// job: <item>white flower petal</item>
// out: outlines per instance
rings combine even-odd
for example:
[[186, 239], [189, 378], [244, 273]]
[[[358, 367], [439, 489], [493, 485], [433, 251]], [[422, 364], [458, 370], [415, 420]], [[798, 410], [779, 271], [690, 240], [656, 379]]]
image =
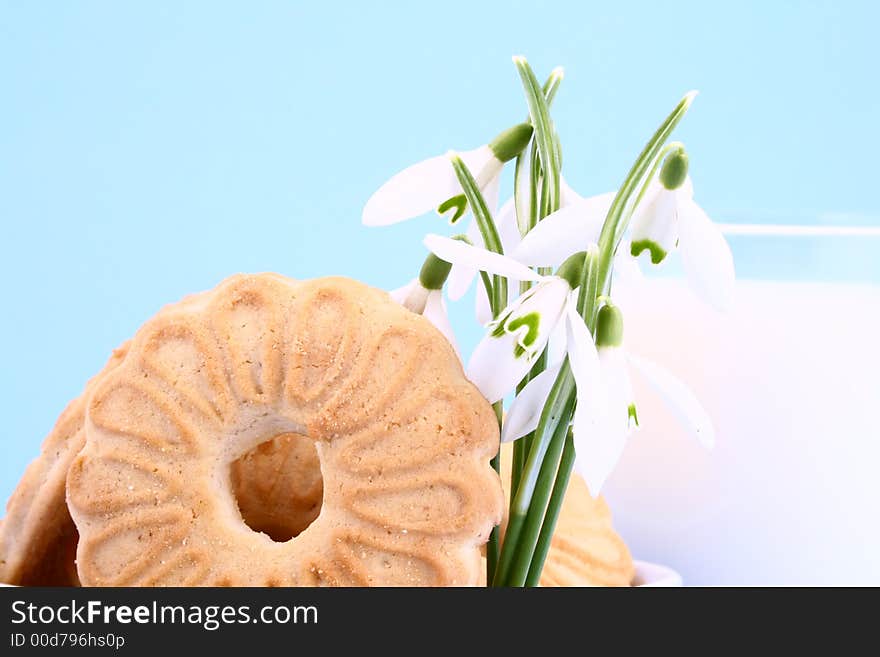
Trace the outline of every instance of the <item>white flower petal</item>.
[[579, 251], [586, 249], [589, 244], [597, 242], [601, 228], [614, 197], [613, 192], [587, 198], [580, 202], [567, 206], [543, 219], [524, 237], [517, 248], [512, 251], [511, 256], [522, 263], [535, 266], [558, 266], [569, 256]]
[[481, 189], [482, 194], [489, 212], [493, 219], [497, 216], [500, 191], [500, 176], [496, 175], [490, 178], [485, 187]]
[[[547, 357], [549, 362], [553, 362], [562, 361], [567, 354], [568, 334], [569, 330], [567, 321], [561, 321], [557, 323], [552, 332], [547, 347]], [[568, 304], [572, 307], [576, 307], [577, 300], [579, 293], [579, 288], [569, 291]]]
[[[497, 178], [503, 168], [503, 163], [499, 161], [491, 149], [488, 145], [483, 145], [474, 149], [457, 153], [483, 191], [493, 178]], [[494, 211], [494, 206], [489, 205], [490, 212]], [[460, 185], [457, 189], [456, 194], [461, 193]]]
[[607, 391], [602, 380], [600, 363], [592, 336], [573, 305], [569, 304], [567, 311], [568, 345], [569, 360], [577, 387], [577, 404], [574, 415], [573, 432], [576, 455], [576, 468], [584, 478], [590, 491], [594, 496], [599, 494], [602, 486], [616, 464], [625, 443], [625, 433], [609, 421]]
[[428, 294], [424, 309], [423, 316], [431, 322], [447, 339], [460, 357], [460, 353], [458, 349], [453, 329], [449, 321], [447, 312], [441, 290], [431, 290]]
[[711, 419], [690, 389], [680, 380], [667, 370], [652, 362], [636, 356], [632, 354], [628, 354], [629, 361], [666, 402], [669, 407], [690, 432], [707, 447], [713, 447], [715, 440], [715, 434]]
[[505, 202], [497, 213], [496, 224], [499, 235], [505, 254], [511, 254], [521, 241], [521, 237], [516, 222], [514, 203], [513, 197]]
[[561, 207], [563, 207], [586, 200], [586, 198], [577, 193], [574, 189], [570, 187], [564, 177], [560, 177], [560, 195]]
[[405, 285], [389, 292], [389, 296], [395, 301], [400, 304], [403, 305], [406, 300], [414, 288], [420, 284], [418, 279], [414, 279]]
[[555, 328], [564, 318], [564, 312], [567, 305], [570, 289], [568, 281], [551, 275], [521, 295], [501, 313], [504, 330], [519, 336], [519, 345], [533, 357], [539, 355], [546, 345]]
[[508, 256], [498, 254], [479, 247], [469, 245], [459, 240], [455, 240], [434, 234], [429, 234], [424, 239], [425, 246], [439, 257], [454, 265], [459, 264], [476, 268], [483, 271], [520, 280], [539, 281], [542, 277], [532, 270]]
[[606, 387], [609, 405], [608, 410], [609, 420], [617, 427], [623, 427], [624, 434], [628, 435], [631, 429], [630, 406], [635, 402], [625, 353], [620, 347], [605, 347], [598, 349], [602, 380]]
[[529, 215], [530, 209], [530, 158], [524, 157], [521, 165], [522, 169], [519, 179], [514, 181], [519, 183], [515, 200], [514, 213], [518, 232], [522, 235], [529, 231], [528, 223], [530, 219]]
[[446, 287], [449, 298], [453, 301], [457, 301], [463, 297], [467, 292], [475, 277], [478, 272], [476, 268], [461, 264], [454, 264], [451, 269], [448, 277]]
[[515, 398], [507, 412], [501, 434], [501, 442], [509, 442], [517, 439], [535, 430], [539, 422], [541, 414], [548, 395], [559, 373], [561, 362], [542, 372], [528, 383], [525, 387]]
[[722, 232], [693, 200], [684, 199], [679, 206], [680, 249], [684, 271], [689, 282], [700, 297], [718, 310], [726, 310], [732, 302], [735, 283], [735, 273], [733, 257], [729, 246]]
[[528, 371], [535, 359], [544, 349], [554, 328], [563, 318], [569, 287], [567, 282], [560, 278], [548, 277], [519, 297], [501, 313], [499, 322], [491, 324], [492, 329], [476, 347], [468, 365], [468, 377], [476, 384], [491, 403], [498, 400], [515, 387]]
[[632, 244], [639, 249], [639, 253], [648, 249], [654, 264], [658, 264], [675, 248], [679, 238], [678, 203], [679, 196], [677, 191], [668, 190], [656, 181], [652, 181], [647, 192], [634, 213], [631, 226], [630, 239]]
[[619, 249], [613, 260], [612, 279], [611, 289], [613, 297], [620, 293], [628, 294], [639, 286], [644, 283], [645, 277], [641, 270], [637, 259], [633, 257], [623, 249]]
[[589, 330], [573, 304], [567, 304], [566, 314], [567, 342], [567, 350], [572, 371], [577, 387], [577, 406], [582, 422], [574, 429], [592, 433], [603, 426], [602, 419], [607, 415], [607, 395], [602, 383], [600, 366], [596, 347]]
[[[478, 272], [477, 268], [462, 264], [453, 264], [448, 278], [446, 287], [449, 298], [453, 301], [458, 301], [466, 294]], [[471, 243], [479, 246], [483, 246], [482, 238], [475, 220], [471, 218], [465, 233], [466, 236]]]
[[481, 326], [485, 326], [491, 322], [493, 318], [491, 309], [491, 305], [483, 282], [479, 279], [477, 286], [475, 297], [475, 315], [478, 322]]
[[591, 494], [595, 497], [599, 495], [604, 484], [616, 466], [626, 445], [627, 434], [618, 426], [611, 426], [604, 430], [593, 428], [587, 430], [583, 429], [583, 412], [578, 406], [575, 411], [575, 419], [573, 429], [573, 434], [576, 457], [575, 462], [575, 469], [584, 479]]
[[393, 299], [412, 312], [419, 314], [423, 314], [430, 291], [424, 288], [418, 279], [414, 279], [410, 283], [389, 293]]
[[392, 177], [373, 194], [367, 202], [363, 211], [362, 220], [365, 225], [372, 226], [388, 225], [422, 215], [437, 208], [440, 204], [451, 197], [461, 193], [461, 188], [451, 163], [447, 156], [438, 156], [423, 161], [411, 166]]
[[514, 388], [530, 369], [531, 363], [527, 357], [514, 358], [517, 337], [508, 333], [496, 338], [489, 332], [476, 347], [468, 363], [466, 376], [477, 386], [489, 403], [493, 403], [501, 399]]
[[680, 189], [680, 193], [684, 194], [685, 198], [692, 199], [694, 195], [693, 183], [690, 175], [687, 175]]

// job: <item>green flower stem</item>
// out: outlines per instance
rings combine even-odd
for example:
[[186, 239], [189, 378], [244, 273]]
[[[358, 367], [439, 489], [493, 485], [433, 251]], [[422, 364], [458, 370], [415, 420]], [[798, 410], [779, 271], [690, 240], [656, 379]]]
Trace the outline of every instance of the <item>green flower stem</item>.
[[[647, 184], [646, 174], [651, 175], [651, 164], [657, 162], [666, 140], [688, 109], [694, 97], [688, 93], [665, 120], [640, 154], [611, 206], [600, 236], [599, 252], [592, 257], [588, 254], [584, 270], [584, 279], [578, 301], [578, 309], [591, 332], [595, 335], [599, 306], [598, 297], [604, 293], [609, 281], [610, 265], [619, 242], [617, 238], [619, 228], [622, 234], [631, 215], [631, 211], [624, 218], [624, 209], [631, 207], [629, 203], [636, 189]], [[524, 533], [523, 544], [520, 549], [524, 553], [530, 553], [530, 572], [539, 579], [546, 553], [542, 558], [536, 543], [533, 547], [530, 541], [531, 535]], [[558, 499], [556, 508], [549, 504], [543, 520], [542, 534], [552, 533], [562, 500]], [[556, 483], [569, 480], [574, 462], [573, 457], [568, 463], [560, 462], [556, 472]], [[540, 505], [543, 500], [537, 495], [536, 503]], [[521, 585], [513, 580], [511, 585]]]
[[[532, 443], [534, 432], [530, 432], [513, 442], [513, 452], [511, 472], [510, 493], [510, 503], [513, 503], [523, 468]], [[516, 389], [517, 396], [523, 390], [528, 383], [546, 369], [547, 361], [547, 350], [545, 349], [536, 360], [531, 369], [519, 384]], [[521, 288], [524, 284], [525, 283], [521, 283]]]
[[[473, 176], [459, 156], [453, 154], [450, 159], [476, 221], [487, 250], [503, 255], [503, 248], [496, 226], [482, 194]], [[484, 271], [480, 273], [489, 298], [493, 318], [497, 319], [506, 306], [508, 297], [507, 278], [495, 275], [490, 278]], [[491, 532], [487, 546], [487, 582], [492, 582], [495, 576], [497, 563], [499, 558], [499, 529], [496, 525]], [[503, 402], [499, 401], [493, 405], [500, 430], [503, 414]], [[500, 448], [499, 453], [490, 461], [496, 472], [500, 472]]]
[[536, 486], [540, 467], [546, 455], [553, 433], [558, 425], [568, 426], [573, 413], [575, 384], [567, 358], [563, 363], [559, 374], [552, 387], [540, 417], [517, 490], [514, 501], [511, 505], [507, 531], [493, 582], [495, 586], [508, 586], [506, 581], [512, 567], [518, 545]]
[[[525, 188], [525, 182], [522, 178], [526, 175], [525, 162], [525, 151], [521, 152], [516, 159], [514, 178], [514, 201], [518, 225], [523, 236], [536, 225], [538, 220], [538, 210], [539, 182], [537, 174], [537, 147], [534, 140], [530, 151], [531, 165], [529, 169], [529, 191], [527, 199], [521, 198]], [[533, 432], [515, 441], [513, 448], [513, 454], [511, 468], [510, 499], [512, 505], [534, 433]], [[552, 104], [563, 77], [561, 67], [553, 70], [541, 89], [548, 107]], [[546, 350], [536, 361], [531, 370], [517, 387], [516, 393], [519, 394], [528, 382], [546, 368]], [[524, 294], [532, 286], [531, 282], [525, 281], [520, 283], [520, 294]], [[550, 272], [539, 270], [539, 273], [546, 274]], [[524, 213], [526, 218], [524, 223], [521, 218]]]
[[[537, 156], [536, 145], [533, 138], [530, 153], [529, 184], [531, 188], [527, 198], [522, 198], [527, 183], [523, 179], [527, 172], [524, 165], [526, 161], [525, 149], [519, 153], [516, 160], [514, 175], [514, 204], [517, 222], [520, 232], [523, 236], [536, 225], [538, 218], [537, 208], [538, 188], [538, 170], [536, 166]], [[548, 109], [552, 104], [563, 77], [561, 67], [553, 70], [545, 83], [542, 90]]]
[[[569, 368], [566, 375], [571, 384], [567, 406], [570, 410], [567, 420], [554, 425], [544, 459], [540, 460], [537, 481], [518, 540], [519, 544], [505, 584], [509, 586], [525, 586], [529, 573], [536, 569], [539, 578], [547, 552], [542, 553], [537, 549], [542, 535], [549, 531], [551, 537], [564, 495], [564, 490], [571, 473], [571, 465], [562, 466], [562, 456], [569, 431], [569, 424], [576, 401], [576, 388]], [[595, 246], [584, 255], [584, 264], [581, 268], [579, 291], [579, 304], [583, 299], [589, 329], [594, 333], [595, 317], [597, 313], [598, 259]], [[556, 489], [562, 479], [563, 491], [554, 501], [553, 494]], [[537, 558], [541, 564], [534, 565]]]
[[[496, 571], [499, 557], [500, 535], [500, 527], [497, 525], [492, 528], [486, 550], [487, 566], [487, 582], [492, 582]], [[493, 404], [493, 408], [500, 428], [503, 416], [503, 401], [498, 401]], [[500, 449], [490, 463], [496, 472], [500, 472]]]
[[551, 73], [543, 86], [542, 91], [545, 98], [548, 108], [552, 105], [553, 101], [564, 76], [562, 67], [556, 67]]
[[533, 140], [532, 147], [530, 153], [530, 187], [528, 224], [530, 230], [536, 226], [539, 219], [539, 200], [542, 180], [541, 172], [541, 168], [536, 141]]
[[[677, 141], [666, 144], [655, 159], [648, 173], [644, 178], [634, 201], [629, 207], [621, 223], [624, 231], [635, 210], [641, 203], [648, 189], [651, 182], [666, 156], [674, 150], [683, 149], [685, 145]], [[615, 240], [618, 244], [623, 231], [619, 230]]]
[[613, 256], [627, 226], [622, 220], [627, 205], [636, 189], [655, 160], [669, 136], [687, 112], [696, 94], [692, 91], [684, 96], [674, 109], [666, 118], [643, 149], [618, 191], [607, 214], [599, 239], [600, 260], [599, 265], [599, 290], [604, 293], [609, 277]]
[[529, 215], [530, 197], [525, 188], [527, 171], [525, 165], [527, 156], [525, 150], [517, 156], [514, 169], [514, 180], [513, 189], [515, 218], [520, 235], [524, 236], [530, 229], [529, 220]]
[[[453, 153], [450, 158], [455, 171], [476, 221], [487, 250], [503, 255], [503, 248], [496, 226], [482, 194], [473, 176], [459, 156]], [[507, 304], [507, 278], [496, 275], [492, 277], [491, 291], [487, 286], [493, 318], [497, 318]]]
[[[537, 145], [533, 139], [530, 151], [529, 182], [528, 180], [529, 191], [526, 199], [518, 198], [524, 191], [525, 181], [521, 180], [525, 173], [525, 152], [521, 153], [517, 160], [514, 178], [515, 207], [522, 236], [536, 226], [539, 219], [546, 215], [546, 202], [542, 203], [543, 210], [539, 216], [539, 196], [544, 196], [540, 190], [545, 188], [541, 183], [539, 172]], [[511, 505], [513, 503], [523, 468], [533, 440], [534, 431], [514, 442], [510, 492]], [[548, 107], [551, 105], [562, 78], [562, 70], [558, 68], [551, 73], [542, 90]], [[547, 358], [545, 350], [537, 360], [529, 373], [518, 386], [516, 393], [520, 392], [530, 380], [539, 374], [546, 368]], [[520, 294], [526, 293], [533, 283], [524, 280], [520, 285]], [[553, 271], [548, 268], [539, 268], [538, 272], [543, 275], [548, 275]], [[524, 223], [520, 218], [524, 213], [525, 217]]]
[[551, 544], [552, 538], [567, 489], [574, 462], [575, 453], [572, 432], [569, 427], [565, 440], [557, 477], [555, 482], [533, 557], [530, 564], [525, 585], [532, 587], [538, 585]]
[[543, 166], [544, 185], [548, 186], [548, 207], [558, 208], [560, 191], [559, 173], [560, 169], [555, 141], [554, 130], [547, 103], [541, 86], [538, 82], [532, 69], [523, 57], [514, 57], [513, 60], [521, 78], [525, 92], [531, 120], [534, 130], [534, 138]]
[[547, 510], [552, 491], [555, 485], [565, 439], [568, 432], [568, 423], [560, 423], [556, 425], [544, 457], [541, 462], [534, 492], [523, 525], [520, 538], [520, 547], [516, 554], [505, 583], [509, 586], [524, 586], [530, 569]]
[[[541, 470], [554, 438], [563, 444], [576, 400], [576, 388], [567, 359], [556, 380], [545, 404], [511, 512], [509, 524], [494, 581], [497, 585], [522, 585], [528, 577], [542, 528], [535, 532], [535, 520], [527, 521], [531, 504], [535, 505], [533, 519], [539, 517], [549, 520], [548, 531], [552, 532], [553, 515], [559, 511], [553, 509], [547, 514], [550, 493], [544, 485]], [[688, 93], [660, 126], [638, 157], [611, 205], [600, 235], [598, 258], [589, 258], [584, 274], [589, 280], [589, 290], [582, 284], [578, 302], [578, 309], [591, 331], [595, 330], [599, 294], [603, 294], [608, 282], [613, 256], [618, 244], [618, 227], [625, 231], [625, 225], [620, 226], [626, 207], [671, 133], [688, 109], [694, 96]], [[563, 463], [560, 456], [554, 465], [552, 459], [545, 472], [555, 469], [557, 482], [570, 477], [572, 465]], [[542, 487], [538, 487], [538, 479], [542, 479]], [[555, 454], [559, 444], [552, 447]]]

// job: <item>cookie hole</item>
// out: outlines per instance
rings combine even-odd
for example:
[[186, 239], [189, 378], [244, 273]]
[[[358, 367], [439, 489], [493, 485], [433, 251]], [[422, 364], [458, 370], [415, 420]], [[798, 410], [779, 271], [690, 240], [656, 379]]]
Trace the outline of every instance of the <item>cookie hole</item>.
[[323, 481], [318, 454], [313, 440], [297, 433], [282, 433], [260, 444], [231, 464], [230, 472], [233, 494], [243, 521], [253, 531], [267, 534], [274, 542], [285, 542], [301, 534], [319, 515], [323, 498]]

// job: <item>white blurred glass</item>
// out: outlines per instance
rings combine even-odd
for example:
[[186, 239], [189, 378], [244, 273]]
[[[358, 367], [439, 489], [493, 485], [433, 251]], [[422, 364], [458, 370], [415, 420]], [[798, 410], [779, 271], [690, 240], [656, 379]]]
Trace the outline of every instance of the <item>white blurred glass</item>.
[[685, 584], [880, 584], [880, 432], [876, 420], [880, 396], [880, 231], [866, 220], [852, 230], [839, 230], [839, 218], [827, 217], [825, 223], [799, 229], [787, 227], [764, 229], [767, 234], [729, 234], [738, 274], [736, 305], [725, 317], [699, 303], [676, 272], [674, 260], [649, 281], [640, 293], [623, 301], [627, 349], [661, 363], [690, 384], [717, 424], [717, 446], [708, 452], [683, 431], [673, 415], [641, 381], [635, 381], [641, 429], [633, 437], [605, 492], [618, 527], [637, 558], [667, 564], [682, 574]]

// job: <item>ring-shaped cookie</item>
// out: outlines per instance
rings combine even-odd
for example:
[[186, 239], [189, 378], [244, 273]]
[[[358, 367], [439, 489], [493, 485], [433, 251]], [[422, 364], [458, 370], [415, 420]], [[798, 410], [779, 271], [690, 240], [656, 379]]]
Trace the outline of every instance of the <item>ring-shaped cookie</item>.
[[[471, 585], [479, 582], [480, 547], [502, 514], [501, 482], [487, 462], [498, 450], [498, 430], [491, 407], [465, 378], [451, 345], [423, 318], [407, 311], [380, 291], [341, 277], [295, 282], [275, 274], [233, 276], [215, 289], [166, 308], [138, 332], [123, 363], [101, 381], [90, 400], [85, 426], [86, 444], [68, 472], [67, 501], [80, 535], [76, 567], [84, 585]], [[295, 538], [280, 543], [244, 525], [230, 486], [230, 464], [259, 444], [290, 432], [314, 439], [323, 478], [323, 499], [318, 517]]]

